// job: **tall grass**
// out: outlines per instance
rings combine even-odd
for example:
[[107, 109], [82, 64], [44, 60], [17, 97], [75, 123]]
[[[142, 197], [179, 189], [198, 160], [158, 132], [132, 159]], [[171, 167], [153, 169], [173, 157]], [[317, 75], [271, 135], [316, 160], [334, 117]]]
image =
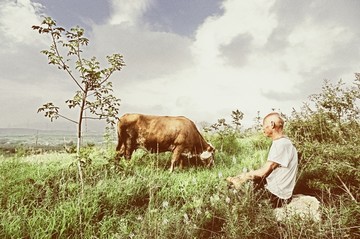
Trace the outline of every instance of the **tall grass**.
[[210, 169], [199, 167], [189, 166], [182, 170], [178, 169], [173, 173], [169, 173], [170, 154], [151, 155], [139, 149], [130, 161], [121, 161], [119, 167], [115, 167], [107, 160], [113, 153], [105, 149], [93, 147], [84, 154], [89, 159], [83, 169], [84, 175], [84, 191], [82, 195], [73, 155], [53, 153], [23, 157], [18, 156], [1, 158], [0, 167], [0, 238], [216, 238], [355, 238], [359, 236], [359, 206], [345, 195], [335, 198], [330, 194], [323, 195], [327, 203], [322, 208], [322, 222], [316, 222], [300, 219], [281, 224], [276, 221], [269, 204], [253, 191], [251, 184], [246, 184], [242, 190], [236, 191], [228, 188], [224, 179], [229, 176], [260, 165], [266, 157], [268, 142], [257, 136], [238, 139], [236, 147], [241, 148], [237, 154], [228, 155], [224, 152], [218, 152], [216, 166]]

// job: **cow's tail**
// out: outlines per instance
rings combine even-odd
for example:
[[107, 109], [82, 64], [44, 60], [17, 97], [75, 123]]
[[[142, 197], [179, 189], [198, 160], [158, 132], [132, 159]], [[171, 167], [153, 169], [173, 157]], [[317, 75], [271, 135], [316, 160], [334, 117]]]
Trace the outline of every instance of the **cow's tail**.
[[122, 132], [121, 121], [120, 117], [118, 120], [117, 127], [117, 135], [118, 141], [116, 149], [116, 160], [119, 160], [120, 158], [120, 157], [124, 156], [124, 132]]

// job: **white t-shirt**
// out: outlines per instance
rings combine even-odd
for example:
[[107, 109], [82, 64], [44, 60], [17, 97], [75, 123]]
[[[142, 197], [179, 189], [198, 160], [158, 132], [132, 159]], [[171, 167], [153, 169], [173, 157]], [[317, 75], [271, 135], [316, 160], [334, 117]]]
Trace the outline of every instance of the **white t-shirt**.
[[281, 138], [273, 141], [269, 151], [268, 158], [267, 160], [278, 163], [280, 165], [274, 169], [266, 179], [267, 181], [266, 189], [270, 191], [273, 194], [282, 199], [287, 199], [291, 197], [295, 186], [297, 170], [298, 162], [297, 150], [296, 149], [288, 138]]

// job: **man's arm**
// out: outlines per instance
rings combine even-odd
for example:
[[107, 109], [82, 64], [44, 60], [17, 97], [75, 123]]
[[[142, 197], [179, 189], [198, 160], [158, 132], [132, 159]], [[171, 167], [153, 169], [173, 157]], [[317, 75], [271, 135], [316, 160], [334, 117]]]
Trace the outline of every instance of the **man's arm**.
[[258, 177], [262, 178], [266, 176], [272, 172], [275, 168], [279, 166], [279, 164], [275, 162], [271, 161], [267, 161], [262, 167], [256, 170], [251, 171], [246, 173], [241, 174], [237, 177], [241, 177], [245, 180], [251, 180]]

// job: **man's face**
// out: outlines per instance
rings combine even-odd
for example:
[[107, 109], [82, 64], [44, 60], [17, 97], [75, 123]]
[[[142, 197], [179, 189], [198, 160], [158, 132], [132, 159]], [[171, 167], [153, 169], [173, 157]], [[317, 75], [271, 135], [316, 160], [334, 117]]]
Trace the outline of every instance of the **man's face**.
[[272, 123], [269, 119], [265, 119], [263, 122], [263, 132], [266, 137], [270, 137], [272, 133]]

